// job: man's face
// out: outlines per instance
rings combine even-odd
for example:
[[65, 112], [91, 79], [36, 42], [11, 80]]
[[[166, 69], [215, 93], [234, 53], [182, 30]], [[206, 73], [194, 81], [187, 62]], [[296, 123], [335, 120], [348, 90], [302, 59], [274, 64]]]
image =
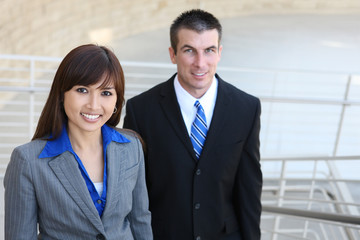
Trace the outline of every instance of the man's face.
[[170, 57], [172, 62], [177, 65], [178, 77], [180, 83], [183, 88], [193, 96], [196, 98], [200, 98], [210, 87], [219, 61], [221, 57], [222, 46], [219, 46], [219, 37], [216, 29], [208, 30], [198, 33], [195, 31], [187, 29], [181, 29], [178, 33], [178, 41], [176, 54], [172, 47], [169, 48]]

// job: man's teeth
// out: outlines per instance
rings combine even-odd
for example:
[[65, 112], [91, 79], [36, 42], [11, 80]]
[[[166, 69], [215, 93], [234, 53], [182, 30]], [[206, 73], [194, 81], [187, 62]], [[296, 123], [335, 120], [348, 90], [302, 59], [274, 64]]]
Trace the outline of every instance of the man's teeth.
[[199, 73], [197, 74], [195, 73], [196, 76], [201, 76], [205, 74], [206, 73]]
[[81, 115], [82, 115], [87, 118], [90, 119], [95, 119], [99, 117], [101, 115], [93, 115], [81, 113]]

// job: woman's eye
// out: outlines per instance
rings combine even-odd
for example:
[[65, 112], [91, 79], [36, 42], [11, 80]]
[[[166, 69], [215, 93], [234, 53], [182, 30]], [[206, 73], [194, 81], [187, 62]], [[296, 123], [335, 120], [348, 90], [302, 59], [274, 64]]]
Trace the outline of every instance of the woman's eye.
[[87, 89], [85, 88], [79, 88], [75, 90], [78, 92], [83, 93], [87, 93]]
[[106, 96], [110, 96], [113, 94], [109, 91], [105, 91], [101, 93], [103, 94], [102, 95]]

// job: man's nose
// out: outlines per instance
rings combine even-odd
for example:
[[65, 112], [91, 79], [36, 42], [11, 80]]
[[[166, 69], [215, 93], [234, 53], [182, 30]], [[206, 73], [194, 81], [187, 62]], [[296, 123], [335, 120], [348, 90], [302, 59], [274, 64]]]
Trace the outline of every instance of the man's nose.
[[202, 54], [200, 53], [196, 55], [195, 60], [195, 65], [200, 68], [204, 66], [205, 62], [205, 56]]

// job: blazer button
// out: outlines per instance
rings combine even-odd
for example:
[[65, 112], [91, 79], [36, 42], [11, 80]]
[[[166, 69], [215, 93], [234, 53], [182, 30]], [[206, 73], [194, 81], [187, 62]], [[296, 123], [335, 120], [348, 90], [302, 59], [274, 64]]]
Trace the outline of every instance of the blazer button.
[[196, 240], [201, 240], [201, 238], [202, 237], [198, 236], [197, 235]]
[[97, 240], [105, 240], [105, 238], [103, 234], [98, 234], [96, 237]]
[[200, 175], [201, 174], [201, 170], [199, 169], [197, 169], [196, 174], [196, 175]]
[[200, 209], [200, 203], [196, 203], [194, 207], [195, 207], [196, 210]]

